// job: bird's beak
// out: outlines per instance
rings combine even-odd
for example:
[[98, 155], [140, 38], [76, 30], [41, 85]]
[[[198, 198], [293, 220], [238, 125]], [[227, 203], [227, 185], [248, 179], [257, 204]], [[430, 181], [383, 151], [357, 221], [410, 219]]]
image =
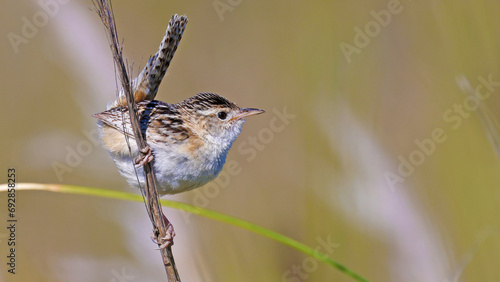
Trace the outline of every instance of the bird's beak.
[[239, 113], [234, 116], [233, 119], [239, 120], [247, 117], [260, 114], [266, 112], [263, 110], [252, 108], [242, 108]]

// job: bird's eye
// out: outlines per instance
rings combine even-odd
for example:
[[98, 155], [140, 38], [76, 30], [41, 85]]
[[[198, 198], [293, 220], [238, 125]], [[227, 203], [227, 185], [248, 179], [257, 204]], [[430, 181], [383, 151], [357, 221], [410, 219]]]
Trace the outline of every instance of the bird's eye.
[[224, 120], [227, 118], [227, 113], [223, 111], [219, 112], [218, 113], [218, 117], [219, 119]]

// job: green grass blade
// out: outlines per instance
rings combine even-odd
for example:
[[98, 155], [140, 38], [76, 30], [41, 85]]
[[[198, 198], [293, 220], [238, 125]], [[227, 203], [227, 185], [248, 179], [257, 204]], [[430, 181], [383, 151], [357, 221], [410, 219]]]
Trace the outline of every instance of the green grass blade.
[[[161, 199], [162, 206], [173, 208], [216, 220], [254, 232], [291, 247], [306, 254], [335, 268], [354, 279], [358, 281], [369, 281], [338, 262], [332, 260], [326, 255], [318, 252], [304, 244], [281, 234], [235, 217], [210, 210], [179, 202]], [[47, 184], [27, 183], [20, 183], [16, 185], [16, 190], [38, 190], [100, 197], [105, 198], [142, 202], [143, 200], [141, 195], [118, 191], [80, 186], [70, 185]], [[8, 190], [7, 183], [0, 185], [0, 192]]]

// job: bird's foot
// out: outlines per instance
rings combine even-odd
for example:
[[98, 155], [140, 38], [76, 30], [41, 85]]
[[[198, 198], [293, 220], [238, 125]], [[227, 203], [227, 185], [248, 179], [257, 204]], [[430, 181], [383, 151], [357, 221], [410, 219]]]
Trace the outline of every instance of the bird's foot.
[[138, 167], [143, 166], [148, 163], [152, 161], [154, 158], [151, 148], [148, 146], [145, 147], [139, 150], [140, 153], [139, 154], [134, 160], [134, 164], [138, 166]]
[[173, 241], [174, 235], [175, 237], [175, 232], [173, 226], [162, 212], [163, 218], [163, 220], [167, 228], [166, 233], [167, 234], [163, 237], [157, 238], [154, 233], [151, 236], [152, 241], [160, 246], [158, 249], [163, 249], [172, 246], [174, 242]]

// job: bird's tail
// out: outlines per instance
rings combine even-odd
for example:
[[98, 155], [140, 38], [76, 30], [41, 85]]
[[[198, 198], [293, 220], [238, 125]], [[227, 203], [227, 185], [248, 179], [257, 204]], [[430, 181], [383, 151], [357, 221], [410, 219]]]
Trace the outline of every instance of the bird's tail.
[[[168, 68], [182, 37], [184, 31], [188, 20], [186, 16], [179, 16], [176, 14], [171, 17], [164, 37], [157, 52], [149, 58], [148, 62], [140, 74], [132, 82], [132, 88], [134, 92], [135, 101], [138, 102], [146, 100], [153, 100], [155, 97], [159, 86]], [[121, 89], [118, 98], [108, 106], [108, 109], [126, 105], [126, 100], [123, 89]]]

